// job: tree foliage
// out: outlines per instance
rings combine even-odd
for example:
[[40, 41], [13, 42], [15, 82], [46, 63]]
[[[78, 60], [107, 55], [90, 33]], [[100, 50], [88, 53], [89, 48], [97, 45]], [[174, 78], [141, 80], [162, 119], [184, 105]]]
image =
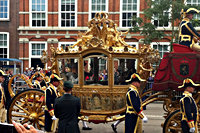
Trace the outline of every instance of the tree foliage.
[[[149, 44], [153, 41], [162, 39], [164, 36], [170, 36], [171, 39], [171, 43], [176, 42], [177, 42], [178, 33], [178, 29], [177, 25], [179, 25], [181, 16], [180, 13], [182, 8], [187, 8], [183, 2], [183, 0], [146, 0], [147, 6], [150, 8], [145, 9], [144, 12], [144, 18], [137, 17], [133, 17], [132, 20], [133, 25], [134, 25], [131, 29], [132, 32], [140, 32], [140, 34], [144, 36], [144, 42], [145, 44]], [[165, 30], [165, 25], [169, 23], [167, 22], [169, 22], [171, 33], [170, 35], [169, 34], [165, 34], [166, 28]], [[163, 30], [157, 30], [158, 26], [163, 28]], [[159, 25], [155, 23], [156, 22], [158, 22], [159, 20]]]

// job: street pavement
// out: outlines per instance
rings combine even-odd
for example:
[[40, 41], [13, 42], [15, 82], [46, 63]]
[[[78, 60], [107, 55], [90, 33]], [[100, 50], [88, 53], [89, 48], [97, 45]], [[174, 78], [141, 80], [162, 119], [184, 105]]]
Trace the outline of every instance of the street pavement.
[[[144, 112], [148, 118], [148, 123], [143, 123], [143, 132], [146, 133], [162, 133], [162, 130], [161, 123], [164, 123], [164, 119], [163, 116], [164, 112], [163, 107], [163, 103], [159, 102], [155, 102], [157, 103], [152, 103], [147, 106], [147, 108]], [[104, 124], [99, 124], [87, 123], [88, 126], [92, 128], [92, 130], [82, 130], [82, 123], [80, 120], [79, 125], [81, 133], [114, 133], [111, 127], [112, 122]], [[124, 121], [117, 126], [117, 132], [120, 133], [124, 133]]]

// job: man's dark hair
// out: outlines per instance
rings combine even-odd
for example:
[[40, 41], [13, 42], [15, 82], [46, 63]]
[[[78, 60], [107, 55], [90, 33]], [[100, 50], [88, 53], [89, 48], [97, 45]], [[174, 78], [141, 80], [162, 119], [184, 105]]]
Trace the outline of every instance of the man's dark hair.
[[64, 81], [64, 87], [63, 88], [65, 92], [68, 92], [72, 90], [73, 86], [72, 82], [70, 81]]

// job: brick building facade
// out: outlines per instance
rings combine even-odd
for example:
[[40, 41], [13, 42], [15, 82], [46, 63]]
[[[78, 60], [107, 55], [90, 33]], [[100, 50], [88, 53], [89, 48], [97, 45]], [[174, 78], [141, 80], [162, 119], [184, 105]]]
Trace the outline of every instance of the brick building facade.
[[[77, 42], [78, 33], [86, 31], [88, 29], [87, 24], [90, 19], [93, 18], [95, 13], [99, 11], [108, 12], [109, 14], [109, 18], [115, 21], [119, 25], [118, 30], [124, 31], [128, 30], [131, 26], [130, 21], [132, 15], [143, 17], [144, 15], [143, 10], [147, 7], [147, 3], [143, 0], [19, 0], [19, 25], [18, 29], [19, 35], [19, 59], [23, 60], [24, 64], [24, 68], [33, 66], [34, 67], [39, 64], [41, 65], [40, 59], [42, 50], [47, 50], [48, 54], [50, 51], [50, 46], [53, 45], [56, 47], [61, 46], [71, 45]], [[161, 40], [159, 45], [153, 42], [151, 45], [155, 48], [159, 49], [161, 56], [170, 49], [169, 46], [170, 38], [166, 37]], [[137, 33], [130, 33], [126, 36], [125, 41], [129, 44], [138, 47], [138, 42], [144, 37]], [[170, 24], [164, 25], [166, 32], [170, 34], [171, 29]], [[191, 4], [195, 3], [197, 1], [190, 0]], [[163, 27], [159, 27], [158, 29], [163, 30]], [[195, 4], [200, 4], [198, 2]], [[158, 21], [155, 23], [159, 23]]]
[[[18, 4], [19, 4], [18, 0], [0, 0], [0, 58], [18, 58], [19, 52], [18, 30], [17, 32], [18, 24], [18, 20], [19, 16], [18, 12], [19, 12]], [[12, 65], [13, 63], [9, 62], [11, 63], [7, 64], [7, 62], [4, 62], [0, 61], [0, 67], [2, 67], [2, 65]]]

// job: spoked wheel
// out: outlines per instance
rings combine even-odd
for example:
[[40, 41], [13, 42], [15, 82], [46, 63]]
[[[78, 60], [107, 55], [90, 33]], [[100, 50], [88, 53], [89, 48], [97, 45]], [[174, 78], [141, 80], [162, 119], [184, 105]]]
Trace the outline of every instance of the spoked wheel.
[[23, 74], [17, 74], [15, 75], [9, 80], [8, 87], [9, 92], [12, 98], [19, 92], [24, 89], [30, 88], [32, 87], [32, 83], [31, 82], [27, 76]]
[[22, 124], [27, 123], [34, 126], [36, 128], [41, 129], [41, 127], [44, 127], [44, 122], [45, 116], [44, 118], [45, 103], [44, 98], [45, 96], [44, 91], [36, 89], [29, 89], [20, 92], [13, 98], [11, 102], [8, 110], [7, 117], [8, 123], [12, 123], [13, 120]]
[[180, 133], [182, 132], [181, 125], [181, 115], [180, 110], [175, 110], [177, 111], [172, 112], [167, 118], [164, 123], [163, 129], [163, 133]]

